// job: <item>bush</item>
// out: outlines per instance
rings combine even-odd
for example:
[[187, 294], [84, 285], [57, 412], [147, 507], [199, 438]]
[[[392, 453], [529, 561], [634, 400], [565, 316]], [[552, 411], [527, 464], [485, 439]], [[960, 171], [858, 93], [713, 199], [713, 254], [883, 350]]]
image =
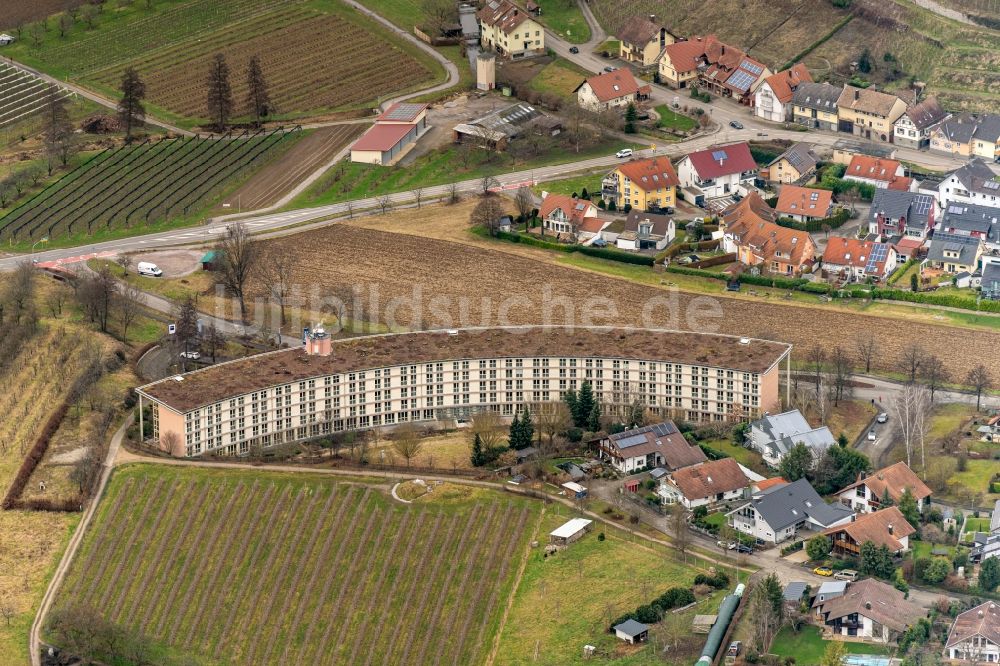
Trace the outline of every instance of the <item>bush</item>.
[[832, 216], [807, 222], [800, 222], [789, 218], [781, 217], [777, 219], [776, 223], [780, 226], [795, 229], [812, 233], [823, 231], [824, 225], [828, 225], [834, 229], [838, 228], [850, 219], [850, 211], [845, 209], [840, 209]]
[[694, 582], [695, 585], [708, 585], [716, 589], [723, 589], [728, 587], [730, 582], [730, 576], [720, 569], [714, 576], [706, 574], [699, 574], [695, 577]]
[[567, 253], [579, 252], [586, 255], [609, 260], [638, 265], [652, 266], [654, 262], [653, 258], [645, 255], [633, 254], [613, 249], [574, 245], [543, 240], [524, 233], [504, 232], [497, 232], [495, 238], [501, 240]]
[[579, 428], [575, 427], [571, 427], [566, 431], [566, 435], [568, 440], [573, 443], [578, 443], [582, 441], [583, 437], [583, 430]]
[[710, 446], [698, 441], [698, 445], [710, 460], [718, 460], [730, 457], [729, 455]]
[[630, 613], [625, 614], [612, 621], [609, 626], [609, 632], [613, 632], [616, 625], [631, 619], [647, 624], [652, 624], [660, 621], [666, 611], [688, 605], [696, 601], [694, 593], [691, 589], [676, 587], [671, 588], [649, 603], [640, 606]]
[[600, 532], [597, 537], [597, 541], [601, 542], [605, 541], [606, 537], [604, 532]]

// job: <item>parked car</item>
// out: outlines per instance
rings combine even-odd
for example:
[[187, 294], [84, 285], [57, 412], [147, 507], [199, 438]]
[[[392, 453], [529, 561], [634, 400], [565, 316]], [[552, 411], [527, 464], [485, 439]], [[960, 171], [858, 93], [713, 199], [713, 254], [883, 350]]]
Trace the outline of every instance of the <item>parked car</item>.
[[625, 148], [620, 150], [616, 152], [616, 158], [625, 158], [633, 156], [633, 149], [629, 148]]
[[870, 430], [867, 435], [867, 440], [873, 442], [877, 440], [877, 432], [874, 430]]
[[753, 554], [753, 548], [743, 543], [738, 543], [736, 547], [737, 553], [748, 554]]
[[163, 275], [162, 271], [155, 263], [149, 262], [138, 262], [136, 269], [138, 274], [143, 276], [160, 277]]
[[734, 280], [727, 283], [726, 287], [726, 291], [739, 292], [741, 288], [741, 284], [739, 280]]
[[185, 351], [180, 353], [180, 357], [191, 360], [196, 360], [200, 359], [200, 353], [197, 351]]
[[741, 130], [745, 128], [744, 127], [742, 123], [736, 120], [732, 120], [730, 123], [730, 126], [735, 129]]
[[845, 581], [852, 582], [856, 581], [858, 576], [858, 572], [854, 570], [847, 569], [834, 573], [834, 578]]
[[888, 414], [884, 412], [881, 412], [877, 417], [877, 422], [880, 423], [886, 423], [888, 419]]
[[730, 645], [727, 652], [727, 656], [739, 656], [741, 651], [742, 641], [733, 641]]
[[610, 73], [616, 71], [617, 68], [613, 66], [606, 66], [603, 71]]
[[833, 575], [833, 571], [832, 568], [825, 566], [821, 566], [813, 569], [813, 573], [820, 576], [829, 577]]
[[575, 46], [571, 46], [573, 47], [570, 47], [569, 52], [572, 54], [578, 54], [579, 52], [579, 48]]
[[591, 246], [596, 247], [607, 247], [608, 243], [604, 240], [601, 238], [596, 238], [591, 244]]

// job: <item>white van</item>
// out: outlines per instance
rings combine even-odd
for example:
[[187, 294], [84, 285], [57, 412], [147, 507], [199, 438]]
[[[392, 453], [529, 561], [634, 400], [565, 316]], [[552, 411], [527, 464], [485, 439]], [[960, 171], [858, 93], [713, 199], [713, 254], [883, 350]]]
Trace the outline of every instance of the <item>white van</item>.
[[155, 277], [162, 277], [162, 271], [156, 264], [149, 262], [139, 262], [137, 265], [137, 273], [140, 275]]
[[616, 156], [618, 158], [625, 158], [633, 156], [633, 151], [630, 147], [617, 151]]

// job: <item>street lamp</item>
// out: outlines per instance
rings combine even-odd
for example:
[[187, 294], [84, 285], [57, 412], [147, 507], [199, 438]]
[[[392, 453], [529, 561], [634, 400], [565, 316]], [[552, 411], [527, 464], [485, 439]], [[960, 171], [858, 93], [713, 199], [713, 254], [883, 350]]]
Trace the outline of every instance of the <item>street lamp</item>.
[[49, 237], [45, 236], [32, 244], [31, 249], [30, 256], [32, 263], [35, 263], [34, 256], [35, 247], [40, 243], [45, 243], [49, 241]]

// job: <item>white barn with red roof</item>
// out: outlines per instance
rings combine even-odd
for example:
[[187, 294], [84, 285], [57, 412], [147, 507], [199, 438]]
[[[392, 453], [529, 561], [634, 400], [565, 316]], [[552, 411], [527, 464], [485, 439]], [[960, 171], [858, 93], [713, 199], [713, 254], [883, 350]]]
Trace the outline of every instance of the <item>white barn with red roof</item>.
[[748, 193], [756, 177], [758, 169], [746, 142], [711, 147], [707, 149], [690, 153], [680, 160], [677, 166], [677, 174], [681, 188], [699, 188], [708, 200], [738, 194], [744, 195]]
[[351, 162], [381, 165], [390, 165], [399, 159], [410, 144], [414, 143], [427, 129], [426, 116], [427, 104], [409, 103], [394, 103], [376, 119], [375, 124], [364, 133], [351, 147]]

